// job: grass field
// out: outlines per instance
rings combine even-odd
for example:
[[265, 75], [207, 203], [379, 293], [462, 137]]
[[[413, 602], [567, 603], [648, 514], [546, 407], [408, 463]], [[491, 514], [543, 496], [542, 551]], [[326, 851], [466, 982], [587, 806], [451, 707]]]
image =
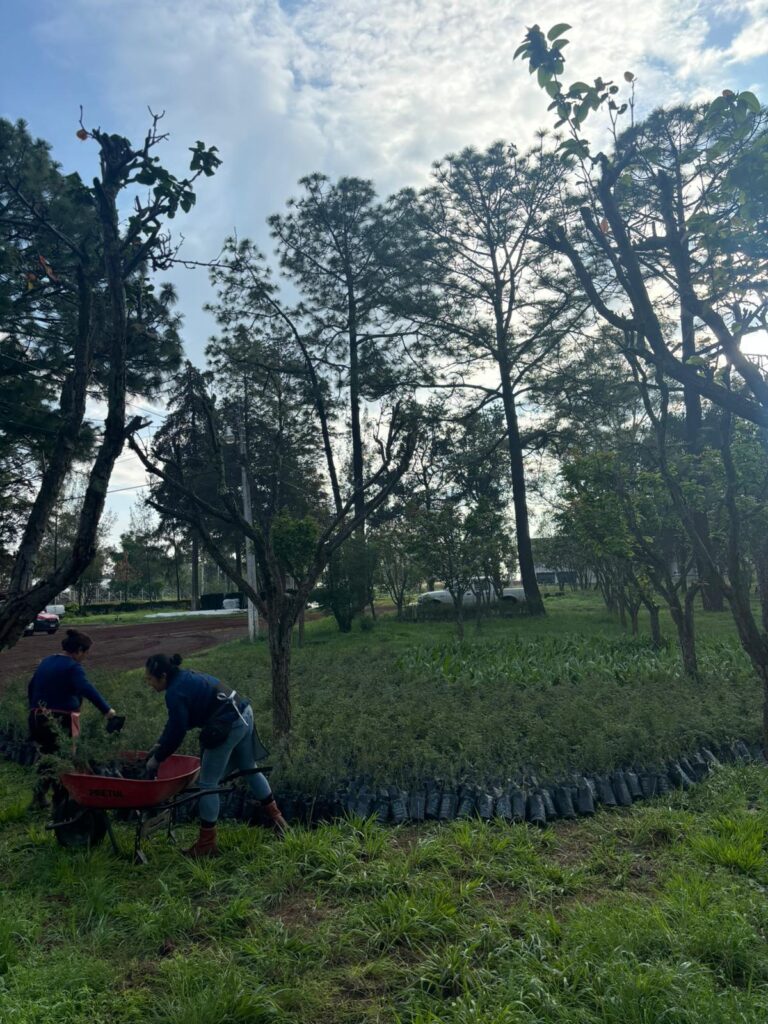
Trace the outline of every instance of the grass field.
[[[189, 863], [162, 837], [149, 841], [150, 864], [139, 869], [115, 858], [107, 844], [89, 853], [60, 850], [40, 815], [28, 810], [33, 772], [0, 762], [0, 1023], [7, 1024], [448, 1024], [763, 1024], [768, 1017], [768, 854], [768, 776], [759, 765], [720, 768], [692, 791], [545, 830], [472, 820], [382, 829], [372, 821], [347, 820], [310, 831], [295, 827], [282, 844], [266, 831], [225, 822], [219, 862]], [[525, 769], [549, 774], [658, 760], [705, 741], [758, 735], [761, 693], [739, 649], [728, 616], [709, 616], [699, 644], [704, 683], [696, 688], [682, 677], [674, 644], [659, 652], [623, 633], [590, 596], [551, 601], [547, 620], [491, 620], [458, 645], [450, 623], [402, 624], [390, 619], [341, 637], [328, 620], [308, 624], [305, 648], [294, 652], [295, 736], [290, 750], [276, 751], [275, 788], [293, 784], [316, 792], [350, 779], [503, 779]], [[267, 645], [236, 642], [190, 659], [190, 664], [221, 676], [252, 696], [263, 732], [269, 736], [269, 694]], [[130, 723], [113, 745], [145, 746], [163, 723], [163, 702], [145, 687], [137, 671], [92, 675]], [[0, 709], [2, 722], [22, 728], [24, 680], [17, 681]], [[85, 713], [85, 750], [104, 754], [109, 747], [97, 715]], [[117, 828], [126, 849], [130, 838], [125, 825]], [[187, 825], [180, 830], [182, 844], [194, 834]]]
[[[728, 616], [708, 616], [699, 644], [704, 681], [699, 688], [683, 677], [675, 644], [656, 653], [645, 636], [634, 639], [622, 632], [593, 596], [578, 595], [549, 602], [550, 614], [542, 621], [523, 617], [487, 621], [478, 633], [470, 623], [464, 644], [457, 643], [451, 623], [398, 623], [392, 618], [381, 619], [375, 627], [339, 636], [331, 619], [308, 623], [305, 648], [293, 651], [294, 736], [290, 751], [272, 749], [276, 788], [289, 784], [313, 792], [329, 790], [350, 778], [407, 785], [432, 776], [453, 783], [468, 779], [491, 784], [530, 769], [546, 777], [578, 770], [600, 770], [619, 765], [648, 764], [735, 736], [754, 740], [759, 735], [761, 696], [759, 687], [741, 651]], [[269, 658], [265, 643], [235, 642], [189, 659], [188, 664], [220, 676], [253, 698], [259, 729], [270, 746]], [[119, 711], [129, 715], [125, 733], [111, 743], [144, 749], [155, 741], [164, 719], [163, 700], [146, 688], [139, 667], [135, 672], [93, 673], [93, 678]], [[24, 680], [18, 680], [0, 708], [0, 721], [24, 728]], [[101, 755], [108, 751], [99, 716], [84, 713], [85, 749]], [[144, 661], [140, 650], [136, 651], [137, 667]]]
[[3, 763], [0, 767], [0, 1020], [17, 1024], [440, 1024], [762, 1024], [768, 1019], [768, 900], [768, 782], [764, 768], [723, 768], [690, 793], [546, 830], [466, 821], [446, 825], [382, 830], [371, 822], [351, 821], [310, 831], [294, 830], [282, 844], [262, 830], [233, 825], [222, 828], [224, 855], [218, 862], [189, 863], [161, 838], [151, 842], [149, 866], [132, 869], [103, 848], [79, 854], [59, 849], [39, 818], [28, 813], [29, 774]]

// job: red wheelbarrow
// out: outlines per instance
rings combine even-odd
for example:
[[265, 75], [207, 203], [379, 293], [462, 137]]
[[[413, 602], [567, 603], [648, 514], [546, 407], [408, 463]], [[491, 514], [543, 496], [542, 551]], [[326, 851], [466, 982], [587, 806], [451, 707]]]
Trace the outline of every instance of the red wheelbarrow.
[[[270, 768], [255, 768], [231, 773], [224, 778], [220, 787], [214, 790], [189, 789], [200, 771], [200, 758], [184, 755], [173, 755], [160, 764], [156, 779], [124, 778], [117, 771], [114, 775], [68, 772], [59, 775], [60, 788], [54, 800], [53, 815], [46, 828], [54, 832], [59, 845], [69, 848], [97, 847], [108, 834], [114, 853], [122, 855], [109, 815], [109, 811], [127, 812], [129, 820], [135, 824], [132, 860], [135, 864], [147, 862], [141, 842], [157, 831], [166, 830], [170, 842], [175, 840], [173, 829], [178, 808], [183, 804], [198, 799], [204, 793], [221, 793], [227, 791], [236, 779], [257, 772], [268, 772]], [[125, 767], [143, 765], [149, 756], [148, 752], [133, 751], [121, 753], [119, 760]]]

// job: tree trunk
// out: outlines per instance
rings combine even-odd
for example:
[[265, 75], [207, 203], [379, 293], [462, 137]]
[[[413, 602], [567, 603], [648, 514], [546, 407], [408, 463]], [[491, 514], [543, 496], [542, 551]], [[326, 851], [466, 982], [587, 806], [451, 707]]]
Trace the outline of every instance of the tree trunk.
[[768, 634], [768, 549], [761, 545], [758, 550], [754, 553], [753, 558], [756, 574], [757, 590], [761, 608], [761, 621], [763, 630]]
[[191, 560], [191, 610], [198, 610], [200, 601], [199, 584], [199, 540], [196, 533], [192, 533]]
[[660, 609], [654, 602], [646, 602], [646, 607], [649, 613], [650, 630], [652, 646], [657, 650], [661, 648], [663, 644], [660, 626]]
[[[685, 385], [683, 389], [685, 413], [685, 440], [687, 452], [695, 458], [697, 465], [701, 454], [702, 410], [700, 394], [690, 385]], [[722, 611], [724, 607], [724, 595], [718, 579], [708, 562], [697, 549], [696, 554], [697, 575], [701, 586], [702, 607], [706, 611]], [[690, 257], [688, 235], [685, 230], [684, 187], [677, 167], [677, 188], [675, 196], [675, 211], [680, 231], [680, 272], [684, 274], [686, 287], [692, 287], [690, 279]], [[694, 315], [684, 302], [680, 314], [681, 344], [682, 358], [685, 362], [697, 356]], [[703, 510], [696, 510], [692, 515], [694, 529], [702, 539], [704, 547], [711, 549], [708, 516]], [[700, 474], [696, 474], [698, 483], [704, 483]]]
[[[701, 585], [702, 610], [709, 612], [722, 612], [724, 608], [724, 594], [717, 573], [713, 572], [711, 564], [696, 551], [696, 566], [698, 579]], [[703, 541], [703, 546], [711, 550], [712, 546], [710, 537], [709, 524], [706, 513], [699, 511], [695, 511], [692, 516], [694, 528]]]
[[464, 636], [464, 613], [463, 594], [460, 594], [458, 601], [454, 596], [453, 600], [455, 621], [458, 639], [463, 642]]
[[695, 640], [692, 602], [686, 601], [685, 608], [676, 597], [669, 605], [670, 613], [677, 631], [683, 665], [684, 673], [696, 682], [700, 681]]
[[512, 483], [518, 558], [528, 613], [532, 615], [546, 615], [545, 610], [537, 582], [530, 533], [523, 454], [514, 396], [509, 379], [509, 369], [506, 359], [506, 350], [502, 345], [500, 360], [502, 395], [506, 424]]
[[[364, 516], [365, 509], [364, 478], [364, 459], [360, 413], [360, 390], [356, 303], [353, 284], [348, 283], [349, 375], [350, 397], [350, 413], [353, 489], [353, 508], [356, 516]], [[365, 519], [350, 542], [354, 545], [353, 578], [353, 592], [355, 596], [355, 614], [364, 610], [368, 597], [368, 570], [366, 552], [366, 540]]]
[[639, 606], [631, 603], [629, 607], [631, 630], [632, 636], [639, 636]]
[[268, 628], [268, 640], [271, 663], [272, 711], [273, 733], [276, 739], [287, 740], [290, 735], [292, 720], [290, 685], [291, 647], [292, 628], [285, 625], [284, 616], [270, 609]]
[[302, 606], [299, 616], [298, 621], [297, 646], [302, 649], [304, 643], [305, 621], [305, 606]]

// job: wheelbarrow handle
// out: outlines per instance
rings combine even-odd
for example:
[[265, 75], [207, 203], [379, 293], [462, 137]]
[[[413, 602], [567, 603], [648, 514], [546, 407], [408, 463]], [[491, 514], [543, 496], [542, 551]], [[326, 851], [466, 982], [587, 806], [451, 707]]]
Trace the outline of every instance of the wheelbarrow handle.
[[264, 768], [254, 768], [241, 770], [231, 773], [222, 779], [220, 785], [216, 788], [202, 788], [188, 789], [171, 800], [154, 808], [158, 812], [168, 809], [175, 808], [206, 795], [214, 795], [232, 791], [231, 787], [225, 784], [233, 781], [238, 778], [255, 774], [264, 771], [270, 771], [272, 766], [264, 766]]
[[255, 767], [247, 769], [238, 770], [230, 773], [221, 779], [221, 784], [231, 782], [239, 778], [249, 776], [260, 773], [265, 774], [272, 770], [272, 766], [267, 765], [259, 767]]

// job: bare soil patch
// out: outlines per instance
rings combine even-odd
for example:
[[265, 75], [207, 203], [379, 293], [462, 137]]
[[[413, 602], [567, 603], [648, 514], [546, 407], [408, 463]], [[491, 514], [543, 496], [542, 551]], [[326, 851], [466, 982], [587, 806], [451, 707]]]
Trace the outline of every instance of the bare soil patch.
[[[230, 617], [192, 618], [185, 620], [162, 620], [122, 625], [91, 625], [79, 627], [92, 636], [94, 643], [88, 655], [85, 668], [125, 669], [141, 667], [148, 656], [157, 652], [178, 653], [183, 656], [247, 636], [247, 619], [243, 614]], [[9, 681], [16, 677], [31, 674], [41, 659], [60, 650], [66, 624], [66, 618], [57, 634], [38, 634], [20, 639], [13, 648], [0, 652], [0, 692]]]

